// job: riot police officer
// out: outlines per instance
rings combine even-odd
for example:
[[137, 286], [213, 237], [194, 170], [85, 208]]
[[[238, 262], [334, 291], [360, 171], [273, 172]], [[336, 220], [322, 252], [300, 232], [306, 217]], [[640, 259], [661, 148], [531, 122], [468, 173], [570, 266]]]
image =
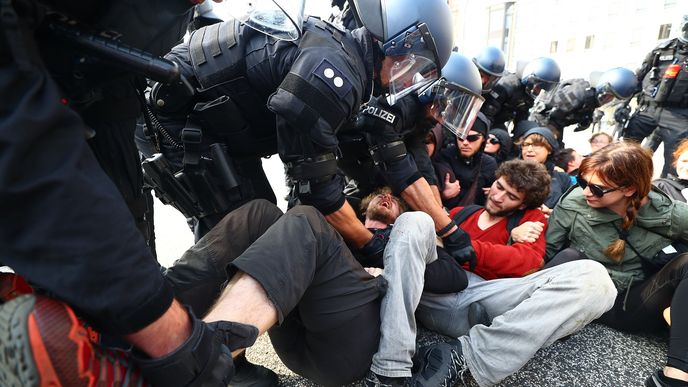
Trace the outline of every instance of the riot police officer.
[[514, 73], [510, 73], [502, 77], [493, 88], [485, 97], [485, 101], [481, 110], [492, 123], [492, 127], [506, 128], [506, 124], [511, 120], [515, 126], [519, 121], [528, 120], [529, 110], [534, 104], [534, 100], [542, 90], [552, 90], [558, 83], [560, 79], [560, 69], [558, 65], [552, 58], [540, 57], [528, 63], [520, 76]]
[[570, 125], [577, 124], [575, 131], [580, 131], [588, 128], [593, 121], [593, 114], [595, 109], [615, 100], [628, 100], [636, 93], [638, 86], [637, 78], [633, 72], [625, 68], [618, 67], [609, 70], [602, 74], [595, 87], [591, 87], [590, 83], [583, 79], [572, 79], [561, 82], [557, 88], [550, 92], [542, 92], [537, 99], [535, 105], [532, 110], [530, 119], [535, 121], [542, 126], [547, 126], [562, 140], [563, 129]]
[[481, 50], [477, 55], [473, 57], [473, 63], [477, 66], [480, 73], [482, 84], [482, 94], [488, 94], [497, 83], [505, 74], [505, 60], [504, 53], [497, 47], [488, 46]]
[[[369, 114], [395, 127], [405, 119], [385, 109], [415, 90], [435, 81], [451, 50], [451, 20], [446, 3], [441, 0], [422, 2], [399, 0], [395, 1], [354, 1], [352, 5], [363, 27], [353, 31], [340, 30], [313, 16], [304, 22], [302, 38], [292, 42], [277, 42], [268, 37], [251, 32], [233, 20], [200, 29], [193, 33], [188, 42], [174, 48], [166, 57], [178, 63], [196, 93], [189, 96], [187, 84], [176, 88], [152, 87], [151, 102], [160, 117], [160, 145], [172, 164], [182, 168], [182, 188], [193, 191], [194, 199], [202, 201], [200, 210], [193, 215], [199, 220], [199, 235], [229, 210], [254, 197], [274, 198], [262, 171], [259, 157], [278, 152], [294, 185], [294, 193], [301, 203], [315, 205], [353, 248], [379, 252], [378, 240], [357, 220], [355, 212], [342, 194], [343, 178], [338, 172], [336, 163], [337, 133], [345, 122], [355, 117], [361, 103], [384, 92], [389, 92], [384, 101], [374, 98], [380, 105], [368, 105]], [[453, 235], [454, 251], [471, 256], [470, 243], [452, 222], [432, 196], [426, 181], [414, 175], [404, 181], [394, 181], [394, 186], [414, 208], [429, 212], [442, 236]], [[405, 162], [406, 151], [396, 143], [379, 145], [377, 158], [390, 166]]]
[[[0, 352], [24, 355], [1, 357], [0, 378], [9, 385], [87, 385], [96, 380], [103, 385], [141, 384], [141, 374], [123, 358], [110, 357], [85, 334], [85, 329], [68, 304], [93, 328], [126, 341], [137, 349], [137, 363], [147, 381], [155, 385], [189, 385], [226, 386], [233, 374], [231, 351], [252, 344], [257, 329], [239, 324], [205, 324], [175, 300], [171, 283], [165, 279], [133, 220], [120, 188], [136, 188], [137, 154], [129, 141], [140, 106], [135, 87], [144, 76], [164, 83], [176, 80], [180, 74], [174, 64], [152, 55], [166, 52], [185, 32], [193, 2], [152, 0], [143, 2], [2, 1], [0, 5], [0, 91], [4, 107], [0, 115], [0, 205], [3, 213], [0, 240], [3, 250], [0, 259], [28, 280], [38, 294], [0, 301], [3, 330], [17, 339], [0, 341]], [[91, 150], [83, 137], [87, 136], [104, 143]], [[103, 169], [109, 166], [119, 169], [108, 176]], [[117, 178], [130, 179], [122, 184]], [[29, 321], [37, 322], [30, 330]]]
[[642, 91], [637, 97], [638, 107], [635, 113], [629, 120], [623, 134], [624, 138], [641, 141], [655, 131], [655, 136], [664, 142], [664, 166], [660, 177], [665, 177], [670, 173], [676, 173], [671, 164], [672, 154], [678, 141], [687, 135], [685, 128], [688, 123], [688, 15], [684, 15], [680, 27], [680, 33], [679, 37], [662, 42], [647, 55], [641, 66], [636, 72], [637, 78], [641, 81]]
[[[468, 57], [453, 51], [442, 70], [442, 78], [434, 84], [419, 92], [419, 96], [413, 94], [406, 97], [393, 106], [386, 109], [406, 118], [405, 125], [394, 126], [380, 119], [378, 115], [371, 114], [370, 104], [360, 112], [354, 130], [343, 130], [339, 137], [342, 154], [338, 161], [339, 168], [351, 179], [347, 187], [348, 198], [354, 197], [361, 198], [383, 185], [390, 185], [400, 192], [398, 182], [403, 181], [418, 180], [422, 176], [429, 185], [438, 203], [441, 203], [437, 177], [425, 144], [426, 135], [437, 122], [456, 137], [465, 137], [482, 103], [480, 77], [476, 67]], [[394, 160], [380, 160], [379, 150], [384, 147], [390, 148], [395, 144], [401, 148], [402, 144], [407, 154]]]

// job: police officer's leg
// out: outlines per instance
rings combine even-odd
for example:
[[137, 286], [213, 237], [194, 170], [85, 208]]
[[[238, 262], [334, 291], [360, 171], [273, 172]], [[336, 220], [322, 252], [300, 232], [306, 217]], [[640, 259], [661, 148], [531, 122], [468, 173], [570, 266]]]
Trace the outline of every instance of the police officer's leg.
[[[372, 356], [377, 350], [379, 338], [379, 281], [367, 273], [354, 258], [341, 237], [315, 208], [299, 205], [287, 213], [232, 264], [243, 276], [228, 286], [215, 307], [207, 316], [206, 320], [235, 318], [239, 321], [252, 321], [264, 332], [271, 317], [255, 316], [254, 309], [270, 311], [271, 306], [276, 312], [275, 321], [279, 324], [269, 330], [273, 346], [283, 362], [295, 372], [324, 385], [342, 385], [362, 377], [369, 368]], [[244, 289], [250, 289], [251, 281], [259, 283], [260, 292], [237, 294]]]
[[664, 165], [662, 169], [661, 177], [665, 177], [669, 174], [677, 174], [673, 165], [673, 153], [681, 139], [685, 138], [688, 130], [688, 109], [664, 108], [659, 117], [659, 122], [660, 132], [664, 142]]
[[648, 108], [648, 109], [634, 114], [629, 120], [626, 127], [623, 132], [624, 139], [629, 140], [633, 140], [638, 142], [642, 142], [642, 140], [653, 132], [657, 126], [657, 121], [654, 115], [654, 108]]

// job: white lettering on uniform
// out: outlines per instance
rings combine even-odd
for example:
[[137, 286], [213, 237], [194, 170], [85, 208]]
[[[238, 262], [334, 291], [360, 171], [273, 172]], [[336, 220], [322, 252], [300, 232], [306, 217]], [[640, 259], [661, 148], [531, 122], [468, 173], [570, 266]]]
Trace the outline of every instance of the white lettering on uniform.
[[364, 113], [367, 114], [377, 117], [393, 125], [396, 118], [396, 116], [395, 115], [389, 112], [376, 107], [371, 106], [367, 106], [364, 110]]

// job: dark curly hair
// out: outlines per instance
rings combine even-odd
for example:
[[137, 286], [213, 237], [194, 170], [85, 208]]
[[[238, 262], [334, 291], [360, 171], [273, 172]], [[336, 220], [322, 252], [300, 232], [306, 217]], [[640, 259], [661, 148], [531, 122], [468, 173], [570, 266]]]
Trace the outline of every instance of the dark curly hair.
[[546, 168], [543, 164], [533, 161], [529, 161], [518, 159], [503, 162], [496, 171], [496, 179], [503, 177], [509, 185], [513, 186], [517, 191], [525, 194], [523, 205], [528, 209], [539, 208], [548, 197], [550, 190], [551, 178]]

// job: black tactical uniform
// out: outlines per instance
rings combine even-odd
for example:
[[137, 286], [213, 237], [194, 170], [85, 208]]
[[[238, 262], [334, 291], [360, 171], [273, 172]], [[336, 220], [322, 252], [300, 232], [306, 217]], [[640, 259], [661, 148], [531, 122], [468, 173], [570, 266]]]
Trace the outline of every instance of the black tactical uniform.
[[175, 47], [166, 57], [180, 64], [182, 72], [198, 92], [192, 96], [184, 95], [185, 89], [153, 88], [150, 99], [160, 120], [157, 136], [160, 141], [160, 149], [172, 165], [173, 173], [182, 170], [190, 182], [186, 187], [200, 204], [200, 211], [192, 215], [199, 221], [195, 236], [200, 237], [226, 213], [251, 199], [264, 198], [275, 202], [275, 197], [262, 169], [260, 158], [278, 153], [285, 164], [288, 176], [294, 181], [294, 189], [301, 203], [314, 205], [324, 214], [335, 212], [344, 204], [343, 177], [338, 173], [335, 156], [338, 146], [337, 132], [344, 123], [354, 118], [362, 102], [367, 101], [372, 92], [373, 54], [372, 39], [364, 28], [352, 32], [340, 30], [317, 18], [311, 17], [304, 22], [302, 38], [294, 42], [279, 41], [248, 28], [233, 20], [199, 29], [192, 34], [188, 42]]
[[492, 123], [491, 127], [495, 127], [506, 128], [507, 122], [512, 121], [515, 126], [519, 121], [528, 120], [529, 110], [534, 105], [534, 99], [525, 89], [519, 76], [513, 73], [509, 73], [500, 79], [490, 92], [484, 95], [485, 101], [482, 106], [481, 111]]
[[570, 125], [577, 124], [576, 131], [587, 129], [593, 121], [593, 114], [595, 109], [599, 106], [595, 94], [595, 89], [591, 87], [589, 82], [583, 79], [577, 79], [572, 79], [561, 82], [558, 88], [555, 92], [537, 100], [531, 114], [530, 120], [535, 121], [542, 126], [547, 126], [556, 130], [558, 134], [563, 134], [563, 129]]
[[672, 154], [677, 143], [688, 135], [685, 128], [688, 124], [688, 45], [675, 38], [662, 43], [650, 52], [637, 72], [638, 79], [642, 81], [642, 91], [638, 98], [638, 110], [630, 119], [624, 134], [624, 138], [640, 141], [657, 129], [655, 133], [664, 143], [664, 165], [661, 176], [665, 177], [670, 173], [675, 173], [674, 169], [671, 164]]

